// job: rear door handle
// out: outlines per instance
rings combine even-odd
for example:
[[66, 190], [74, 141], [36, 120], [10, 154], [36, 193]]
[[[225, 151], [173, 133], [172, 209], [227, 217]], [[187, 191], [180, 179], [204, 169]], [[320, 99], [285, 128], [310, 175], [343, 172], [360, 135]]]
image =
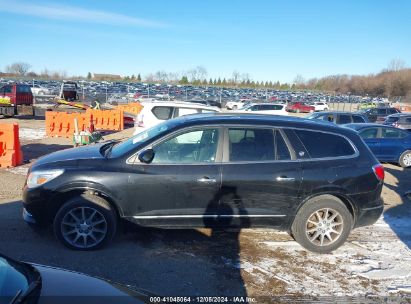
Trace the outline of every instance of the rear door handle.
[[290, 177], [286, 177], [280, 176], [276, 178], [276, 181], [295, 181], [295, 178]]
[[198, 177], [197, 182], [202, 183], [216, 183], [216, 179], [212, 179], [207, 177], [201, 177], [203, 178], [199, 178]]

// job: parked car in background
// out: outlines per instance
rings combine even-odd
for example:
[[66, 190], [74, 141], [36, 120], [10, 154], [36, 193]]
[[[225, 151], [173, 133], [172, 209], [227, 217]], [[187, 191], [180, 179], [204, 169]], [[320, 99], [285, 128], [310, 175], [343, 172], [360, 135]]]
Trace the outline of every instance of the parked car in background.
[[360, 123], [365, 123], [369, 121], [366, 115], [358, 113], [347, 112], [333, 111], [326, 111], [328, 112], [314, 113], [313, 113], [306, 117], [308, 119], [314, 119], [326, 121], [335, 123], [336, 124]]
[[84, 303], [93, 297], [98, 299], [98, 303], [112, 303], [114, 298], [121, 298], [121, 303], [146, 303], [152, 294], [142, 290], [133, 290], [126, 286], [98, 278], [76, 272], [53, 267], [17, 261], [0, 254], [0, 303], [30, 303], [37, 304], [48, 303], [73, 303], [74, 297], [77, 303]]
[[350, 129], [300, 118], [268, 115], [236, 114], [200, 114], [185, 116], [166, 121], [131, 138], [119, 143], [111, 142], [59, 151], [40, 158], [30, 167], [23, 191], [23, 218], [33, 225], [53, 225], [56, 237], [69, 248], [81, 250], [96, 249], [108, 243], [115, 234], [118, 222], [122, 219], [144, 226], [168, 228], [268, 227], [288, 231], [305, 249], [325, 254], [344, 244], [352, 228], [373, 224], [381, 216], [383, 205], [380, 197], [383, 184], [384, 169], [356, 132]]
[[195, 103], [176, 101], [171, 102], [155, 101], [150, 102], [142, 102], [143, 109], [141, 111], [137, 116], [135, 126], [136, 124], [136, 128], [134, 134], [138, 133], [145, 129], [150, 128], [166, 120], [182, 116], [187, 115], [202, 113], [214, 113], [222, 111], [218, 108]]
[[234, 112], [241, 113], [247, 113], [262, 114], [283, 115], [288, 115], [288, 113], [286, 110], [286, 106], [285, 104], [265, 103], [252, 103]]
[[370, 122], [383, 123], [388, 115], [399, 113], [401, 113], [401, 111], [396, 108], [390, 107], [379, 107], [377, 108], [372, 108], [361, 111], [359, 112], [364, 114], [368, 117], [368, 121]]
[[244, 105], [244, 101], [228, 101], [225, 106], [227, 109], [232, 110], [236, 110], [242, 108]]
[[411, 132], [410, 132], [393, 127], [372, 123], [368, 123], [366, 124], [347, 124], [346, 127], [356, 130], [380, 162], [393, 162], [398, 164], [403, 167], [411, 167]]
[[50, 94], [50, 92], [48, 88], [35, 84], [33, 85], [34, 84], [30, 85], [31, 91], [33, 95], [46, 95]]
[[411, 130], [411, 113], [396, 113], [398, 114], [394, 114], [387, 116], [383, 124], [388, 125], [402, 129], [409, 130]]
[[312, 107], [313, 105], [316, 112], [319, 111], [325, 111], [329, 110], [329, 107], [327, 103], [325, 102], [315, 102], [311, 103]]
[[311, 113], [315, 111], [315, 107], [307, 103], [299, 102], [295, 102], [293, 103], [289, 103], [287, 107], [287, 111], [289, 112], [302, 113]]

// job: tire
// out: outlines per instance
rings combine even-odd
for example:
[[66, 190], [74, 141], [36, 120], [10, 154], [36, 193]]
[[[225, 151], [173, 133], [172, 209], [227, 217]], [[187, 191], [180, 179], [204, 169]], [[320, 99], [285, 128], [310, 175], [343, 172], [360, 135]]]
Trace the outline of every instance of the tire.
[[[107, 201], [100, 197], [88, 194], [84, 194], [73, 198], [66, 202], [58, 211], [55, 217], [53, 225], [55, 235], [57, 239], [67, 247], [71, 249], [86, 251], [98, 249], [108, 244], [115, 235], [117, 227], [117, 218], [114, 210]], [[89, 222], [95, 222], [94, 226]]]
[[[342, 201], [335, 197], [330, 195], [321, 195], [307, 201], [299, 210], [295, 218], [291, 228], [291, 232], [295, 240], [303, 247], [310, 251], [323, 254], [329, 253], [338, 248], [345, 242], [350, 233], [353, 223], [352, 215]], [[334, 231], [326, 231], [330, 229]], [[324, 219], [327, 218], [328, 222]]]
[[237, 110], [238, 106], [237, 108], [237, 105], [233, 105], [232, 110]]
[[411, 150], [406, 150], [406, 151], [402, 153], [399, 159], [399, 165], [404, 168], [406, 168], [411, 167]]

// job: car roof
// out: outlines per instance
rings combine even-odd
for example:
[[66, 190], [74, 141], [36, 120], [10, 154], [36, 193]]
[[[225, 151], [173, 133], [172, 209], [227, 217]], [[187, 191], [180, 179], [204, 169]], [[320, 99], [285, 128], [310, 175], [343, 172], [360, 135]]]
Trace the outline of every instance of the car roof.
[[361, 113], [356, 112], [342, 111], [320, 111], [322, 112], [316, 112], [315, 114], [341, 114], [358, 115], [364, 115]]
[[354, 132], [347, 128], [342, 128], [335, 124], [322, 121], [296, 117], [279, 115], [254, 114], [238, 113], [209, 113], [205, 114], [194, 114], [180, 117], [173, 120], [177, 125], [184, 125], [191, 126], [207, 124], [211, 124], [216, 125], [221, 124], [244, 125], [267, 125], [275, 127], [305, 128], [338, 133], [349, 133]]

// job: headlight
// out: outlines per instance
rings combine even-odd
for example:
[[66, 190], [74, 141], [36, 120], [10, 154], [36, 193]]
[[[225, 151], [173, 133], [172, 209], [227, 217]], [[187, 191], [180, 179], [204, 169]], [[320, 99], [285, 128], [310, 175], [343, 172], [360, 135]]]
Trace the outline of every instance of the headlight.
[[43, 184], [57, 177], [63, 173], [65, 171], [60, 169], [55, 169], [57, 170], [36, 171], [31, 172], [28, 177], [27, 180], [27, 184], [28, 188], [34, 188]]

